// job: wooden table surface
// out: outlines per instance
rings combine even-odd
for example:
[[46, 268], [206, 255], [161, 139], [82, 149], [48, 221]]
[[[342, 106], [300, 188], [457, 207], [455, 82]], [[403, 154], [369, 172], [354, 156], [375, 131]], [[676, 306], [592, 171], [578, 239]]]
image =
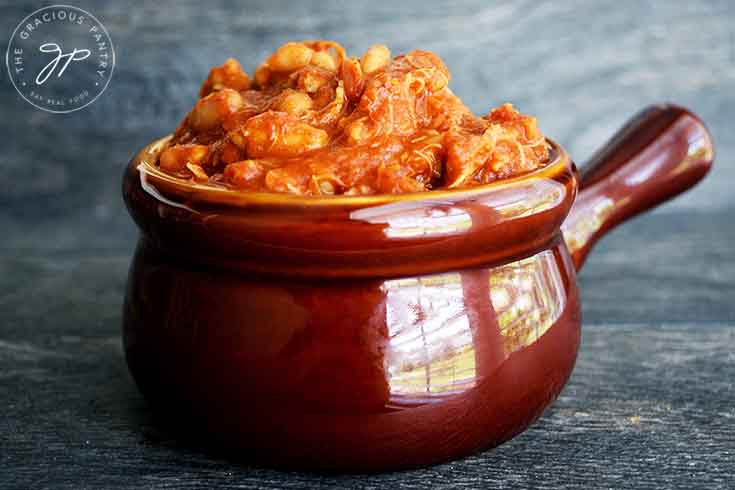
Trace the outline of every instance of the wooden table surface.
[[[0, 193], [0, 488], [98, 488], [520, 488], [575, 489], [606, 488], [735, 489], [735, 164], [735, 4], [731, 2], [615, 2], [497, 3], [474, 1], [423, 7], [423, 1], [375, 1], [350, 7], [347, 18], [342, 3], [228, 2], [160, 2], [132, 8], [127, 2], [73, 2], [92, 12], [109, 28], [119, 61], [108, 91], [88, 109], [64, 116], [41, 113], [20, 99], [3, 73], [0, 85], [3, 178]], [[157, 427], [125, 367], [120, 344], [120, 314], [127, 269], [137, 234], [119, 197], [121, 169], [136, 148], [173, 128], [191, 103], [208, 66], [234, 54], [249, 70], [281, 41], [316, 37], [335, 37], [353, 51], [363, 50], [373, 41], [385, 41], [397, 51], [421, 46], [442, 54], [453, 73], [452, 87], [479, 113], [508, 99], [539, 118], [541, 126], [581, 162], [633, 113], [648, 103], [670, 100], [690, 107], [708, 123], [719, 148], [715, 169], [702, 185], [675, 201], [616, 230], [595, 249], [579, 278], [583, 297], [583, 341], [576, 369], [558, 401], [525, 433], [501, 447], [459, 461], [418, 470], [378, 475], [317, 475], [256, 468], [174, 439]], [[0, 40], [4, 43], [17, 22], [42, 4], [34, 2], [0, 2]]]

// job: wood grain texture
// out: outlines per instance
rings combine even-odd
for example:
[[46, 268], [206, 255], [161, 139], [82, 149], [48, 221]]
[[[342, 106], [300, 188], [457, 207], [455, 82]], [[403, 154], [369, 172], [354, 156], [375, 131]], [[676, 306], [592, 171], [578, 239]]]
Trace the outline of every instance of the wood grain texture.
[[[136, 148], [172, 130], [191, 106], [210, 65], [235, 55], [249, 71], [281, 42], [296, 38], [324, 37], [339, 39], [352, 52], [360, 53], [374, 41], [385, 41], [398, 53], [418, 46], [439, 52], [454, 74], [451, 86], [477, 113], [508, 100], [539, 118], [542, 129], [565, 146], [578, 161], [583, 161], [630, 116], [647, 104], [667, 100], [692, 108], [711, 127], [718, 146], [718, 164], [700, 192], [691, 194], [669, 206], [667, 210], [723, 208], [735, 204], [726, 182], [735, 177], [735, 137], [729, 115], [735, 110], [735, 36], [732, 26], [735, 4], [727, 0], [700, 2], [631, 2], [623, 7], [614, 0], [560, 3], [467, 1], [424, 6], [421, 1], [352, 3], [347, 14], [341, 2], [215, 1], [204, 7], [197, 1], [138, 4], [85, 1], [76, 4], [94, 12], [106, 25], [116, 46], [117, 66], [107, 93], [86, 110], [62, 116], [39, 112], [20, 99], [2, 71], [0, 94], [4, 115], [0, 128], [12, 137], [3, 155], [6, 170], [14, 171], [21, 182], [0, 183], [0, 195], [14, 203], [31, 195], [39, 199], [30, 211], [39, 213], [60, 196], [73, 196], [57, 206], [56, 213], [84, 213], [88, 219], [106, 211], [108, 220], [125, 219], [119, 211], [117, 181], [106, 178], [129, 159]], [[38, 5], [28, 0], [1, 4], [0, 33], [10, 33], [17, 22]], [[96, 205], [85, 209], [81, 195]], [[105, 145], [88, 143], [97, 138]], [[0, 37], [4, 52], [6, 35]]]
[[[16, 257], [4, 256], [0, 261], [0, 397], [3, 401], [3, 415], [0, 419], [0, 488], [180, 488], [206, 486], [210, 488], [553, 488], [574, 489], [605, 488], [730, 489], [735, 479], [735, 409], [735, 322], [732, 248], [733, 234], [728, 215], [699, 216], [672, 214], [644, 217], [617, 232], [593, 252], [580, 278], [584, 308], [583, 344], [573, 377], [554, 406], [526, 433], [499, 448], [455, 462], [421, 470], [372, 476], [358, 475], [331, 476], [281, 472], [252, 467], [174, 439], [158, 428], [127, 372], [120, 345], [120, 308], [129, 256], [123, 246], [65, 252], [42, 246]], [[673, 242], [691, 244], [676, 252]], [[630, 250], [641, 251], [636, 260]]]
[[[107, 92], [89, 108], [69, 115], [50, 115], [33, 109], [16, 95], [3, 69], [0, 75], [0, 130], [6, 135], [2, 153], [0, 194], [0, 488], [430, 488], [604, 488], [731, 489], [735, 484], [735, 305], [734, 195], [735, 113], [735, 3], [726, 0], [701, 2], [485, 2], [477, 0], [430, 5], [418, 1], [351, 3], [348, 17], [341, 1], [295, 2], [272, 1], [158, 2], [142, 5], [84, 0], [72, 3], [91, 11], [105, 23], [115, 43], [119, 63]], [[648, 103], [669, 100], [690, 107], [708, 123], [719, 149], [714, 171], [701, 186], [674, 202], [613, 232], [592, 253], [580, 277], [585, 327], [579, 362], [559, 401], [529, 431], [500, 448], [452, 463], [416, 471], [378, 475], [320, 476], [255, 468], [173, 439], [157, 427], [126, 371], [119, 340], [121, 299], [136, 231], [122, 205], [119, 188], [123, 166], [139, 147], [172, 129], [191, 104], [208, 67], [233, 54], [250, 69], [278, 44], [290, 38], [335, 37], [356, 53], [375, 41], [386, 41], [398, 52], [419, 46], [443, 55], [454, 75], [452, 86], [478, 113], [507, 100], [539, 118], [541, 126], [582, 162], [633, 113]], [[0, 1], [0, 47], [18, 22], [41, 3]]]

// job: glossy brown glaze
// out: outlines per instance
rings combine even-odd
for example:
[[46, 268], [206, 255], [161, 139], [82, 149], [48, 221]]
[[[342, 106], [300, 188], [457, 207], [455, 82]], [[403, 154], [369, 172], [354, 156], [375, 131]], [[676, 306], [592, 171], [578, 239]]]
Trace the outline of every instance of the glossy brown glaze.
[[553, 161], [547, 166], [526, 176], [459, 190], [359, 197], [309, 197], [236, 191], [204, 185], [197, 186], [159, 171], [152, 163], [165, 140], [160, 140], [142, 151], [129, 165], [124, 180], [124, 193], [129, 210], [145, 235], [168, 253], [200, 262], [203, 266], [294, 277], [381, 277], [429, 273], [506, 261], [533, 253], [545, 247], [556, 234], [575, 197], [576, 182], [569, 157], [563, 149], [553, 144]]
[[131, 274], [125, 319], [125, 348], [130, 367], [143, 393], [165, 418], [186, 416], [181, 426], [224, 444], [245, 458], [277, 466], [314, 469], [375, 471], [428, 464], [454, 458], [503, 442], [528, 426], [559, 393], [573, 367], [579, 342], [579, 306], [572, 263], [561, 242], [530, 257], [501, 266], [397, 279], [336, 281], [266, 279], [197, 268], [171, 259], [144, 240], [138, 249]]
[[[150, 146], [132, 161], [124, 178], [124, 198], [142, 233], [130, 273], [124, 311], [124, 343], [127, 360], [136, 382], [157, 413], [184, 433], [225, 445], [233, 456], [281, 467], [326, 470], [382, 471], [441, 462], [501, 443], [524, 429], [555, 399], [572, 370], [579, 344], [580, 322], [574, 265], [566, 244], [572, 245], [578, 267], [594, 240], [614, 224], [696, 182], [711, 162], [711, 140], [697, 119], [679, 108], [663, 107], [644, 114], [581, 175], [586, 189], [564, 225], [564, 240], [559, 229], [576, 195], [576, 170], [564, 151], [554, 145], [555, 162], [522, 178], [466, 190], [352, 198], [304, 198], [200, 188], [157, 173], [146, 162], [157, 153], [161, 143]], [[597, 203], [610, 200], [612, 207], [595, 225]]]
[[599, 151], [590, 160], [581, 171], [580, 192], [563, 226], [564, 236], [577, 268], [581, 266], [594, 243], [610, 229], [625, 220], [657, 205], [685, 191], [701, 180], [710, 169], [714, 156], [714, 148], [711, 136], [701, 121], [688, 110], [674, 105], [663, 104], [649, 107], [635, 116]]

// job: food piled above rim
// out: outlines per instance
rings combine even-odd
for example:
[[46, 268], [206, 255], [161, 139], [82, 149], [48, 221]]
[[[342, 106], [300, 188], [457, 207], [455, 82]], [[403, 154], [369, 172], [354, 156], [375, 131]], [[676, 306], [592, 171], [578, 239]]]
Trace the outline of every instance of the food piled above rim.
[[171, 138], [157, 142], [155, 162], [146, 162], [145, 173], [159, 179], [187, 183], [193, 187], [246, 194], [273, 194], [311, 197], [397, 195], [465, 188], [516, 178], [541, 169], [554, 160], [552, 148], [538, 128], [535, 118], [518, 113], [511, 104], [504, 104], [477, 118], [447, 86], [451, 75], [440, 58], [431, 52], [417, 50], [392, 58], [389, 49], [382, 45], [371, 46], [361, 58], [349, 58], [340, 44], [330, 41], [287, 42], [255, 70], [252, 79], [233, 58], [212, 70], [200, 89], [200, 98]]

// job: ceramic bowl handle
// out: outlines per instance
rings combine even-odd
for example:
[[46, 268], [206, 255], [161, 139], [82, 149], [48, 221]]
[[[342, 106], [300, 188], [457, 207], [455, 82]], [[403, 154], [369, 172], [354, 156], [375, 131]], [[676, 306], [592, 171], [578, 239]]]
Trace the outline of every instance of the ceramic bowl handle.
[[562, 227], [565, 239], [576, 268], [580, 269], [590, 249], [599, 238], [616, 225], [685, 191], [701, 180], [711, 167], [714, 155], [712, 137], [699, 118], [682, 107], [664, 104], [649, 107], [632, 118], [604, 147], [600, 149], [580, 171], [580, 191], [569, 214]]

